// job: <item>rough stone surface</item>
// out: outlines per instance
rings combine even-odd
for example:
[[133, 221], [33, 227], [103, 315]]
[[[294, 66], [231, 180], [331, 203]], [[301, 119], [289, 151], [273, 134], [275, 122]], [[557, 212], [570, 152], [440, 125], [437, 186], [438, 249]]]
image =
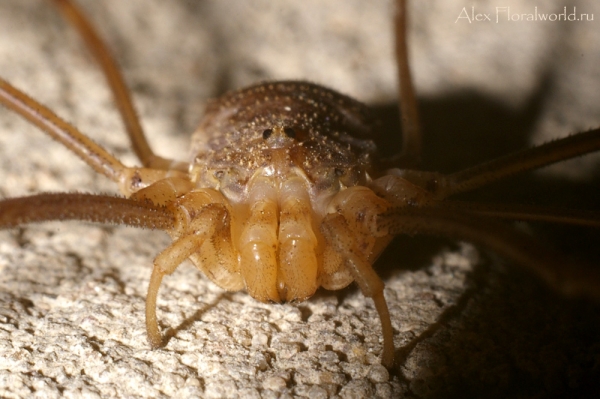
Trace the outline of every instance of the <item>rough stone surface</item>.
[[[584, 397], [600, 387], [600, 327], [598, 306], [583, 300], [571, 301], [554, 294], [514, 266], [471, 245], [436, 239], [404, 238], [395, 241], [376, 267], [384, 279], [395, 333], [397, 364], [389, 372], [379, 365], [381, 341], [376, 311], [354, 286], [339, 292], [321, 292], [298, 306], [258, 304], [245, 293], [224, 293], [187, 263], [164, 281], [159, 297], [159, 318], [171, 337], [165, 349], [149, 351], [142, 314], [152, 258], [170, 242], [163, 233], [76, 223], [50, 223], [0, 232], [0, 397], [33, 397], [179, 397], [310, 398], [409, 397]], [[206, 99], [227, 90], [265, 79], [310, 79], [387, 109], [395, 103], [394, 63], [391, 48], [391, 4], [387, 1], [242, 1], [82, 0], [120, 61], [153, 146], [163, 155], [185, 159], [189, 136], [201, 116]], [[506, 21], [495, 22], [495, 7], [509, 5], [513, 14], [571, 11], [571, 3], [554, 0], [533, 2], [454, 1], [413, 3], [411, 51], [427, 134], [425, 160], [429, 167], [449, 172], [534, 143], [600, 125], [600, 24], [600, 4], [595, 0], [578, 1], [576, 12], [591, 14], [593, 21], [560, 22]], [[0, 74], [62, 115], [127, 163], [136, 164], [103, 78], [75, 34], [45, 0], [3, 0], [0, 4]], [[0, 110], [0, 196], [11, 197], [46, 191], [116, 192], [114, 186], [67, 151], [13, 115]], [[500, 196], [521, 202], [594, 207], [598, 202], [598, 157], [587, 156], [479, 194], [489, 201]], [[598, 260], [597, 253], [585, 247], [597, 242], [597, 231], [520, 225], [573, 255]], [[475, 4], [475, 13], [490, 14], [492, 21], [470, 22], [463, 18]], [[502, 194], [504, 188], [521, 196]]]

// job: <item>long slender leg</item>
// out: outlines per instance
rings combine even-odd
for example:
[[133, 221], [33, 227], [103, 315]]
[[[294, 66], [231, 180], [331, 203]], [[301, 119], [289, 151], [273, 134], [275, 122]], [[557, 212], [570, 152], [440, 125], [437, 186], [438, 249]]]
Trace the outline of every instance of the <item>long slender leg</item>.
[[82, 133], [75, 127], [60, 118], [49, 109], [36, 101], [4, 80], [0, 78], [0, 103], [23, 117], [72, 151], [97, 172], [104, 175], [118, 183], [122, 194], [129, 196], [139, 190], [167, 177], [172, 177], [182, 179], [187, 179], [187, 175], [184, 171], [141, 168], [128, 168], [99, 145]]
[[586, 132], [577, 134], [505, 156], [497, 159], [441, 178], [434, 190], [437, 198], [444, 198], [462, 192], [469, 191], [515, 174], [535, 169], [568, 159], [595, 151], [600, 150], [600, 127]]
[[499, 222], [467, 212], [461, 212], [455, 209], [445, 209], [441, 206], [436, 208], [420, 208], [410, 207], [394, 208], [380, 215], [377, 223], [380, 232], [394, 235], [399, 234], [418, 234], [439, 235], [467, 240], [485, 246], [503, 256], [527, 267], [554, 288], [568, 295], [581, 295], [600, 299], [600, 270], [590, 265], [576, 264], [550, 248], [544, 246], [527, 234], [521, 233]]
[[344, 217], [339, 214], [330, 214], [326, 216], [321, 225], [321, 230], [328, 243], [344, 258], [349, 269], [365, 297], [371, 297], [379, 314], [382, 326], [383, 343], [382, 360], [382, 364], [389, 369], [393, 366], [394, 354], [393, 331], [387, 303], [384, 296], [384, 284], [365, 257], [361, 253], [360, 249], [356, 245], [352, 231]]
[[197, 235], [191, 234], [177, 240], [158, 255], [154, 262], [154, 267], [151, 276], [146, 301], [146, 321], [147, 337], [152, 350], [162, 346], [162, 336], [159, 329], [156, 311], [156, 304], [158, 291], [164, 275], [172, 274], [183, 261], [188, 258], [201, 247], [204, 241], [209, 236], [206, 234]]
[[106, 176], [117, 183], [127, 168], [117, 159], [70, 124], [60, 118], [49, 109], [36, 101], [4, 80], [0, 78], [0, 103], [19, 114], [46, 133], [72, 151], [97, 172]]
[[403, 140], [403, 145], [401, 153], [397, 158], [393, 159], [396, 165], [404, 168], [415, 167], [420, 163], [422, 150], [422, 141], [419, 117], [418, 106], [409, 64], [407, 38], [408, 22], [406, 6], [407, 0], [398, 0], [396, 6], [395, 26], [396, 40], [396, 56], [398, 67], [398, 92]]
[[442, 204], [444, 208], [461, 210], [475, 213], [479, 215], [505, 219], [527, 221], [539, 221], [583, 226], [594, 227], [600, 227], [600, 212], [588, 210], [570, 209], [512, 204], [486, 203], [482, 203], [446, 200]]
[[166, 275], [172, 274], [181, 263], [199, 250], [206, 239], [211, 237], [217, 229], [223, 227], [223, 221], [227, 215], [226, 209], [221, 204], [214, 204], [204, 207], [191, 226], [188, 234], [180, 238], [175, 241], [155, 258], [154, 265], [148, 289], [146, 301], [146, 325], [148, 338], [151, 348], [155, 349], [162, 346], [162, 338], [158, 324], [156, 313], [156, 304], [158, 291], [163, 277]]
[[165, 169], [172, 167], [173, 162], [155, 155], [147, 141], [129, 92], [115, 60], [105, 44], [83, 12], [72, 2], [68, 0], [50, 0], [55, 3], [66, 19], [77, 29], [99, 64], [108, 82], [131, 141], [134, 151], [144, 166], [152, 168]]
[[57, 194], [40, 194], [27, 197], [5, 199], [0, 201], [0, 229], [16, 227], [28, 223], [36, 223], [55, 220], [79, 220], [98, 223], [119, 224], [142, 228], [170, 230], [174, 227], [175, 222], [173, 213], [166, 207], [147, 202], [141, 202], [115, 196], [74, 193], [59, 193]]

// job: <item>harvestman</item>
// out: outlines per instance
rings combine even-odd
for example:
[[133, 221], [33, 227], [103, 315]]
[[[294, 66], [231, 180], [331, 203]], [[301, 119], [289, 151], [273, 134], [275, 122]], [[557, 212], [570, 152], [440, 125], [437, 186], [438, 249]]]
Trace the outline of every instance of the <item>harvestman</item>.
[[528, 268], [554, 288], [569, 294], [599, 297], [600, 274], [595, 268], [575, 265], [530, 237], [494, 220], [498, 218], [552, 221], [563, 223], [599, 226], [600, 216], [596, 212], [504, 205], [485, 205], [446, 200], [452, 195], [474, 189], [509, 176], [600, 149], [600, 129], [574, 135], [449, 175], [416, 170], [420, 160], [421, 144], [418, 112], [407, 59], [405, 1], [397, 0], [396, 37], [403, 138], [402, 152], [389, 159], [378, 159], [372, 138], [379, 124], [366, 106], [334, 91], [306, 82], [271, 82], [225, 94], [208, 105], [205, 117], [192, 139], [192, 160], [188, 163], [168, 160], [155, 155], [147, 142], [122, 77], [106, 46], [80, 11], [70, 0], [52, 0], [79, 32], [99, 62], [110, 85], [134, 149], [143, 166], [129, 168], [53, 112], [5, 81], [0, 79], [0, 102], [70, 149], [96, 171], [114, 181], [125, 198], [103, 195], [71, 193], [44, 194], [0, 200], [0, 227], [7, 228], [35, 222], [72, 219], [166, 230], [174, 242], [155, 258], [146, 303], [147, 336], [152, 349], [164, 345], [156, 317], [156, 297], [163, 277], [172, 273], [188, 257], [210, 279], [225, 290], [244, 290], [261, 302], [301, 301], [311, 297], [319, 286], [336, 291], [356, 281], [364, 295], [373, 299], [381, 320], [383, 337], [382, 364], [391, 368], [394, 357], [393, 332], [381, 280], [371, 266], [395, 234], [434, 234], [465, 239], [487, 247]]

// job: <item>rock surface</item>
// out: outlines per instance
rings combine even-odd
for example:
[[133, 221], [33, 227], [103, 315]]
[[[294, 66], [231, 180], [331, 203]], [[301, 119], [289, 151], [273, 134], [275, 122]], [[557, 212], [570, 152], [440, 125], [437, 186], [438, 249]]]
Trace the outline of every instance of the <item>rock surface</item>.
[[[563, 299], [514, 266], [469, 244], [422, 238], [398, 238], [376, 266], [384, 280], [395, 332], [397, 363], [389, 372], [379, 364], [381, 345], [377, 312], [354, 286], [339, 292], [321, 292], [299, 306], [258, 304], [246, 294], [222, 292], [187, 263], [165, 280], [159, 296], [159, 316], [164, 329], [171, 328], [171, 338], [164, 350], [148, 350], [142, 313], [152, 258], [170, 242], [166, 234], [77, 223], [49, 223], [0, 233], [0, 397], [33, 397], [265, 397], [354, 397], [582, 397], [600, 387], [600, 318], [597, 304]], [[199, 121], [206, 100], [228, 90], [266, 79], [305, 79], [324, 84], [387, 110], [396, 102], [390, 1], [241, 1], [81, 0], [120, 61], [151, 142], [160, 154], [185, 160], [189, 136]], [[588, 14], [595, 20], [566, 22], [507, 20], [504, 12], [496, 23], [495, 1], [478, 1], [474, 13], [489, 14], [491, 21], [469, 21], [473, 2], [455, 1], [413, 3], [411, 52], [427, 137], [425, 163], [433, 169], [449, 172], [529, 145], [600, 125], [600, 6], [596, 0], [579, 1], [575, 12]], [[76, 35], [46, 1], [3, 0], [0, 4], [0, 75], [51, 107], [128, 164], [136, 163], [103, 79]], [[5, 110], [0, 110], [0, 196], [11, 197], [47, 191], [116, 192], [112, 184], [92, 171], [69, 152]], [[598, 203], [598, 157], [590, 156], [558, 165], [479, 195], [490, 202], [500, 196], [529, 203], [559, 203], [574, 207], [592, 207]], [[566, 251], [599, 262], [586, 243], [598, 243], [596, 231], [521, 225]], [[509, 1], [512, 16], [536, 12], [529, 1]], [[539, 3], [537, 13], [561, 13], [565, 4], [554, 0]], [[520, 197], [503, 194], [504, 189], [520, 192]]]

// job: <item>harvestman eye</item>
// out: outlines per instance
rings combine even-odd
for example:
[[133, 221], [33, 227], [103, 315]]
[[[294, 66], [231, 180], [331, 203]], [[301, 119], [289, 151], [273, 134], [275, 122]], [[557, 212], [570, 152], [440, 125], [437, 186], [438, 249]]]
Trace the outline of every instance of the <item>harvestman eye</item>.
[[296, 133], [294, 129], [289, 127], [285, 127], [284, 130], [285, 135], [290, 138], [294, 138], [296, 137]]
[[[155, 154], [146, 140], [124, 82], [104, 43], [74, 2], [63, 0], [55, 2], [66, 18], [76, 27], [104, 70], [141, 166], [129, 168], [74, 127], [4, 80], [0, 80], [0, 102], [35, 125], [84, 160], [91, 168], [115, 182], [123, 197], [73, 193], [44, 194], [0, 200], [0, 227], [9, 228], [42, 221], [75, 219], [101, 223], [112, 223], [165, 230], [174, 241], [155, 258], [146, 300], [146, 333], [152, 349], [165, 345], [156, 313], [157, 294], [163, 278], [171, 274], [187, 258], [220, 288], [233, 291], [245, 289], [255, 300], [274, 303], [306, 301], [320, 287], [338, 291], [355, 281], [364, 295], [373, 300], [380, 318], [382, 339], [381, 362], [391, 368], [395, 357], [392, 323], [384, 293], [384, 284], [371, 266], [396, 234], [429, 234], [467, 240], [491, 249], [531, 271], [551, 287], [566, 294], [600, 298], [600, 273], [597, 268], [579, 264], [505, 224], [498, 219], [539, 220], [579, 225], [600, 226], [599, 212], [510, 205], [488, 205], [452, 200], [452, 196], [484, 186], [501, 179], [600, 149], [600, 128], [564, 138], [449, 175], [419, 170], [422, 145], [418, 111], [407, 57], [405, 1], [397, 0], [396, 36], [403, 149], [390, 159], [379, 159], [376, 147], [369, 137], [374, 137], [379, 125], [369, 107], [330, 89], [302, 81], [269, 82], [227, 93], [211, 103], [191, 142], [195, 152], [189, 163], [167, 160]], [[265, 149], [264, 141], [280, 128], [289, 139]], [[254, 126], [277, 126], [262, 131]]]
[[273, 131], [272, 129], [265, 129], [263, 132], [262, 136], [264, 140], [266, 140], [272, 135]]

